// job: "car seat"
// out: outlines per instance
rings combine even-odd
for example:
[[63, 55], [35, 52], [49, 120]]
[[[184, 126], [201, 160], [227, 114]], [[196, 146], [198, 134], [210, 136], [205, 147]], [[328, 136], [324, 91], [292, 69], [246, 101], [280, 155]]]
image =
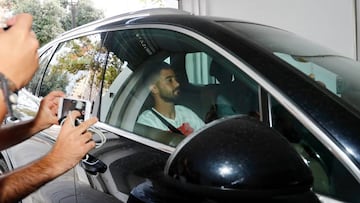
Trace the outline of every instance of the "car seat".
[[212, 117], [219, 118], [232, 115], [239, 114], [244, 114], [249, 115], [258, 112], [258, 101], [257, 94], [244, 82], [240, 78], [236, 76], [226, 68], [221, 65], [217, 61], [213, 60], [210, 66], [210, 75], [216, 78], [216, 80], [221, 84], [216, 84], [212, 85], [212, 88], [216, 89], [216, 95], [214, 100], [214, 104], [213, 108], [217, 115]]

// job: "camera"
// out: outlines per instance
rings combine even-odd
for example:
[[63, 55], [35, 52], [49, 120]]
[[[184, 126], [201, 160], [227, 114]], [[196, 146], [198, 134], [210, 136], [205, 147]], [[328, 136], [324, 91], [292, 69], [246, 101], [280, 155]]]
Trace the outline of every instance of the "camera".
[[76, 110], [80, 112], [81, 114], [81, 116], [77, 118], [80, 119], [82, 121], [86, 120], [90, 118], [91, 106], [91, 105], [90, 101], [80, 99], [68, 98], [60, 98], [58, 112], [58, 119], [61, 120], [65, 119], [69, 113], [70, 112]]

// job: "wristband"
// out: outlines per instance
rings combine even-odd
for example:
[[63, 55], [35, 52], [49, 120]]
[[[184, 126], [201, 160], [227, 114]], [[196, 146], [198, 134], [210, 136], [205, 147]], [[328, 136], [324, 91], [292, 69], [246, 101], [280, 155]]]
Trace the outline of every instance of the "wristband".
[[6, 77], [4, 74], [0, 73], [0, 89], [1, 89], [3, 94], [4, 100], [7, 106], [7, 110], [10, 117], [11, 118], [15, 118], [14, 113], [13, 115], [13, 110], [15, 107], [17, 103], [17, 96], [16, 87], [14, 83], [8, 79]]

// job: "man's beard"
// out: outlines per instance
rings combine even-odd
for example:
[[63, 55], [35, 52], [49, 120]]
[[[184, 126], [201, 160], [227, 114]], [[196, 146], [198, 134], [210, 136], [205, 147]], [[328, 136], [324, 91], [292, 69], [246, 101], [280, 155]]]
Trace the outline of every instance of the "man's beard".
[[[161, 93], [160, 96], [165, 102], [171, 103], [175, 103], [179, 95], [179, 89], [175, 89], [172, 93], [173, 94], [165, 94]], [[177, 95], [176, 93], [175, 95], [175, 91], [178, 91]]]

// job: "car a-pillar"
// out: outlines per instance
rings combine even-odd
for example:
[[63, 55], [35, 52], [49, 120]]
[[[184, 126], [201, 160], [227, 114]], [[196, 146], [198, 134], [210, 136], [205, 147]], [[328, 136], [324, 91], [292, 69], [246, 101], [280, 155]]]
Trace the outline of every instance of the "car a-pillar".
[[310, 203], [319, 201], [312, 191], [313, 177], [309, 168], [287, 140], [273, 129], [253, 118], [240, 116], [221, 119], [208, 124], [201, 130], [193, 134], [182, 141], [168, 159], [164, 172], [164, 178], [145, 183], [134, 189], [129, 200], [135, 199], [141, 202], [265, 202], [305, 202]]

